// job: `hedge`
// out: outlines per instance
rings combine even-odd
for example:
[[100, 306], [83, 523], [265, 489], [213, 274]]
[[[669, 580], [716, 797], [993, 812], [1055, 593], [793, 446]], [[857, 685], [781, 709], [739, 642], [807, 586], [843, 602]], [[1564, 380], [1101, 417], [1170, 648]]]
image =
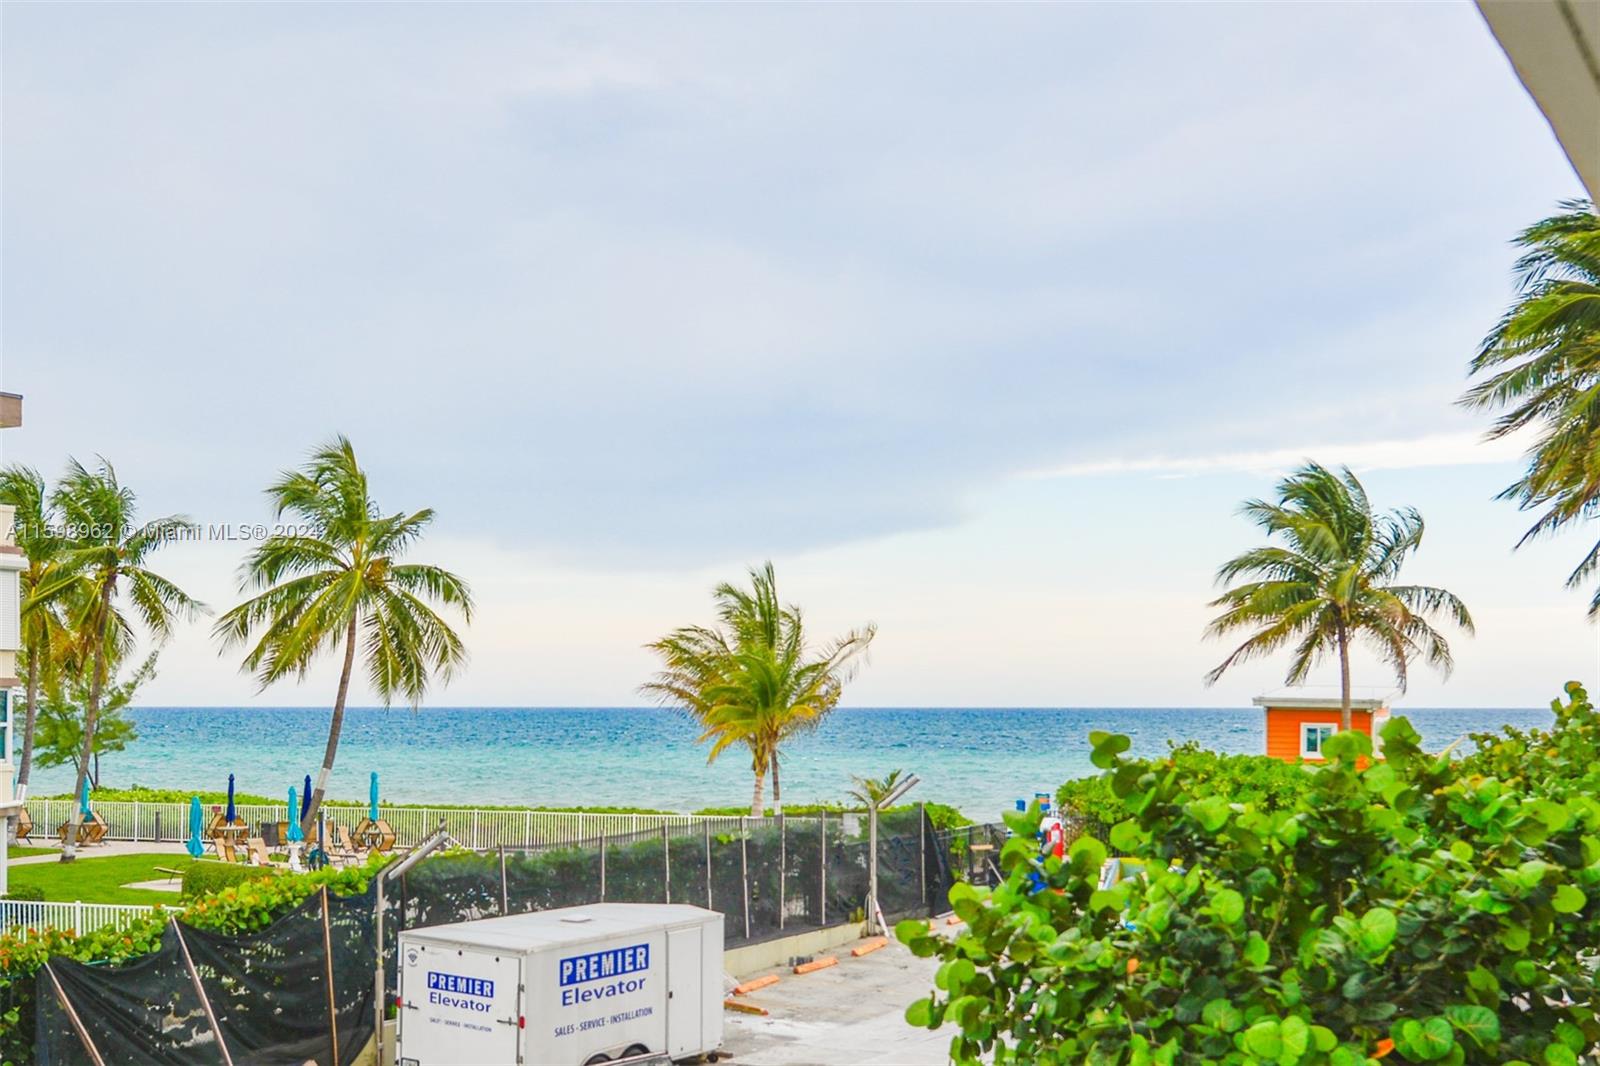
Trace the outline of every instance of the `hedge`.
[[208, 860], [193, 862], [185, 868], [182, 879], [182, 896], [187, 899], [194, 899], [217, 892], [228, 887], [259, 879], [280, 876], [282, 871], [275, 867], [262, 867]]

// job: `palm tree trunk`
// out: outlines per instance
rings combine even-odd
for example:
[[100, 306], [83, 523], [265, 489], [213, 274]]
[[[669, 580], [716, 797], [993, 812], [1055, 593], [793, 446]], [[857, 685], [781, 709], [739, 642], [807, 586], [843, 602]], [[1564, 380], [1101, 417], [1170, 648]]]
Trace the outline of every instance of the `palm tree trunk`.
[[766, 766], [765, 760], [757, 759], [754, 766], [754, 786], [751, 813], [751, 818], [761, 818], [764, 813], [763, 797], [764, 777]]
[[779, 759], [776, 749], [772, 754], [770, 763], [771, 767], [772, 790], [774, 811], [776, 816], [781, 816], [783, 812], [781, 797], [781, 790], [779, 770]]
[[[29, 649], [26, 658], [28, 674], [22, 749], [16, 782], [19, 793], [24, 793], [29, 781], [34, 744], [34, 736], [40, 681], [36, 664], [38, 657], [34, 649]], [[14, 842], [18, 818], [13, 814], [8, 820], [8, 839]]]
[[1341, 731], [1349, 731], [1352, 727], [1352, 705], [1348, 635], [1342, 623], [1337, 627], [1337, 638], [1341, 676]]
[[82, 747], [78, 762], [72, 809], [68, 831], [60, 861], [71, 862], [75, 860], [78, 834], [83, 820], [81, 798], [92, 756], [95, 731], [107, 668], [106, 644], [113, 583], [107, 580], [102, 587], [99, 617], [97, 621], [99, 631], [94, 650], [94, 672], [84, 718]]
[[342, 724], [355, 654], [358, 616], [353, 613], [347, 628], [345, 656], [330, 725], [323, 763], [318, 773], [305, 817], [302, 821], [302, 830], [308, 840], [312, 839], [312, 833], [334, 764], [342, 728]]

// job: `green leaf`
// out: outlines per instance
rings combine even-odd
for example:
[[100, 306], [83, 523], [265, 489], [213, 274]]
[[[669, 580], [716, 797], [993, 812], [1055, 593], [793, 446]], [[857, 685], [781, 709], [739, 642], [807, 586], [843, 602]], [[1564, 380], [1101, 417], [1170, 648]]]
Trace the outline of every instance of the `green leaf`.
[[1245, 909], [1245, 901], [1240, 893], [1232, 889], [1222, 889], [1211, 898], [1211, 909], [1218, 919], [1228, 925], [1236, 924], [1242, 919]]
[[1132, 743], [1127, 736], [1110, 734], [1100, 731], [1092, 731], [1089, 737], [1092, 750], [1091, 755], [1091, 763], [1101, 769], [1108, 769], [1116, 764], [1116, 756], [1129, 749]]
[[1450, 1022], [1445, 1017], [1435, 1016], [1423, 1022], [1413, 1044], [1413, 1048], [1421, 1053], [1423, 1058], [1428, 1061], [1440, 1059], [1446, 1056], [1455, 1043], [1455, 1036]]
[[1098, 871], [1107, 859], [1107, 849], [1098, 840], [1085, 834], [1074, 841], [1067, 851], [1067, 858], [1075, 868], [1087, 872]]
[[1183, 809], [1185, 814], [1194, 820], [1208, 833], [1215, 834], [1225, 825], [1231, 812], [1228, 800], [1221, 796], [1210, 796], [1185, 804]]
[[1280, 1023], [1280, 1035], [1283, 1045], [1283, 1057], [1295, 1060], [1304, 1055], [1311, 1045], [1311, 1029], [1304, 1020], [1297, 1016], [1289, 1016]]
[[1499, 939], [1502, 945], [1510, 952], [1517, 953], [1526, 949], [1531, 940], [1531, 933], [1526, 926], [1519, 924], [1511, 924], [1503, 927], [1500, 932]]
[[906, 1009], [905, 1016], [906, 1020], [911, 1026], [921, 1028], [932, 1028], [932, 1005], [929, 999], [924, 998], [915, 1001]]
[[1266, 941], [1259, 933], [1251, 931], [1242, 952], [1242, 956], [1248, 965], [1259, 968], [1266, 965], [1270, 956], [1270, 948]]
[[1232, 1033], [1241, 1028], [1244, 1022], [1244, 1015], [1226, 999], [1218, 998], [1212, 1000], [1205, 1005], [1201, 1016], [1204, 1023], [1222, 1032]]
[[895, 931], [896, 939], [909, 946], [915, 938], [929, 936], [928, 924], [925, 920], [907, 919], [896, 924]]
[[1582, 890], [1570, 884], [1560, 885], [1552, 897], [1551, 905], [1558, 913], [1573, 914], [1583, 910], [1587, 902], [1587, 898]]
[[1244, 1050], [1259, 1058], [1269, 1060], [1276, 1060], [1282, 1055], [1284, 1049], [1279, 1024], [1276, 1020], [1267, 1019], [1254, 1023], [1243, 1035]]
[[1458, 1030], [1471, 1037], [1479, 1047], [1486, 1047], [1500, 1041], [1501, 1031], [1498, 1015], [1487, 1007], [1479, 1006], [1459, 1005], [1446, 1008], [1443, 1014]]
[[1543, 1053], [1543, 1060], [1546, 1066], [1577, 1066], [1579, 1060], [1575, 1052], [1564, 1043], [1556, 1042], [1546, 1046]]
[[1358, 924], [1358, 939], [1361, 948], [1366, 955], [1373, 956], [1379, 955], [1391, 945], [1396, 937], [1398, 925], [1394, 912], [1386, 908], [1378, 907], [1370, 910], [1363, 914]]
[[1111, 845], [1120, 852], [1131, 853], [1138, 851], [1149, 839], [1149, 834], [1141, 828], [1136, 821], [1126, 820], [1112, 827], [1109, 837]]

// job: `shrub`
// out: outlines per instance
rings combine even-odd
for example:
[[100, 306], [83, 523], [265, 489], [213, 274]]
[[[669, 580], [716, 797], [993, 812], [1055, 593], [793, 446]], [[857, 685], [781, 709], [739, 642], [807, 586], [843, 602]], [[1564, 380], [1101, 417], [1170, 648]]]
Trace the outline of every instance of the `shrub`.
[[[1269, 756], [1227, 755], [1204, 750], [1192, 741], [1170, 747], [1168, 759], [1191, 779], [1197, 789], [1206, 789], [1229, 796], [1233, 801], [1254, 803], [1260, 810], [1272, 811], [1291, 805], [1310, 788], [1311, 780], [1307, 764], [1291, 764]], [[1068, 781], [1058, 789], [1057, 802], [1062, 812], [1072, 812], [1108, 827], [1126, 817], [1126, 812], [1108, 776], [1097, 775]]]
[[1397, 717], [1384, 729], [1385, 760], [1371, 763], [1371, 739], [1352, 731], [1329, 739], [1326, 766], [1308, 772], [1307, 788], [1275, 810], [1267, 802], [1237, 801], [1176, 754], [1154, 761], [1126, 760], [1127, 737], [1091, 733], [1094, 755], [1122, 809], [1110, 839], [1154, 874], [1099, 888], [1105, 846], [1086, 835], [1073, 844], [1065, 861], [1038, 856], [1036, 815], [1010, 818], [1017, 835], [1001, 851], [1007, 881], [991, 891], [958, 884], [950, 899], [968, 929], [951, 941], [932, 935], [925, 924], [903, 922], [897, 933], [917, 955], [942, 959], [932, 995], [911, 1005], [907, 1020], [921, 1026], [958, 1025], [950, 1053], [957, 1063], [1216, 1063], [1353, 1066], [1377, 1061], [1574, 1066], [1600, 1048], [1600, 991], [1590, 967], [1600, 939], [1600, 720], [1580, 686], [1572, 684], [1551, 731], [1484, 736], [1467, 759], [1425, 755], [1409, 722]]
[[182, 880], [182, 896], [187, 900], [209, 895], [227, 887], [263, 878], [278, 876], [280, 871], [274, 868], [254, 866], [216, 861], [196, 861], [185, 868]]
[[13, 888], [5, 894], [4, 899], [22, 901], [45, 901], [45, 893], [42, 886], [32, 885], [21, 885]]

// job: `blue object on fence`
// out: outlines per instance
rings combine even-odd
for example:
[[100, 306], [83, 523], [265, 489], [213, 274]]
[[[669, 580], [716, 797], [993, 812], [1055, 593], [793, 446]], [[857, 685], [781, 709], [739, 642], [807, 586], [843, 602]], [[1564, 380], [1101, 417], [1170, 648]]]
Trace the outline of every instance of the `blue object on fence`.
[[225, 816], [225, 823], [232, 826], [236, 821], [235, 790], [235, 782], [234, 775], [230, 773], [228, 780], [227, 801]]
[[372, 771], [370, 778], [369, 801], [369, 819], [374, 822], [379, 821], [379, 788], [377, 771]]
[[300, 820], [295, 814], [299, 806], [296, 795], [296, 789], [291, 785], [288, 792], [288, 816], [287, 841], [292, 842], [300, 842], [304, 840], [304, 833], [301, 827]]
[[190, 833], [186, 845], [186, 849], [193, 858], [199, 859], [204, 852], [203, 833], [203, 813], [201, 801], [198, 796], [192, 796], [189, 814], [189, 823]]
[[304, 821], [309, 811], [312, 788], [311, 778], [308, 773], [304, 778], [304, 785], [301, 798], [300, 819]]
[[92, 811], [90, 805], [90, 783], [86, 775], [83, 784], [82, 791], [80, 797], [80, 812], [84, 820], [88, 820], [92, 819]]
[[1015, 808], [1018, 813], [1026, 813], [1027, 809], [1027, 801], [1021, 799], [1015, 800]]

